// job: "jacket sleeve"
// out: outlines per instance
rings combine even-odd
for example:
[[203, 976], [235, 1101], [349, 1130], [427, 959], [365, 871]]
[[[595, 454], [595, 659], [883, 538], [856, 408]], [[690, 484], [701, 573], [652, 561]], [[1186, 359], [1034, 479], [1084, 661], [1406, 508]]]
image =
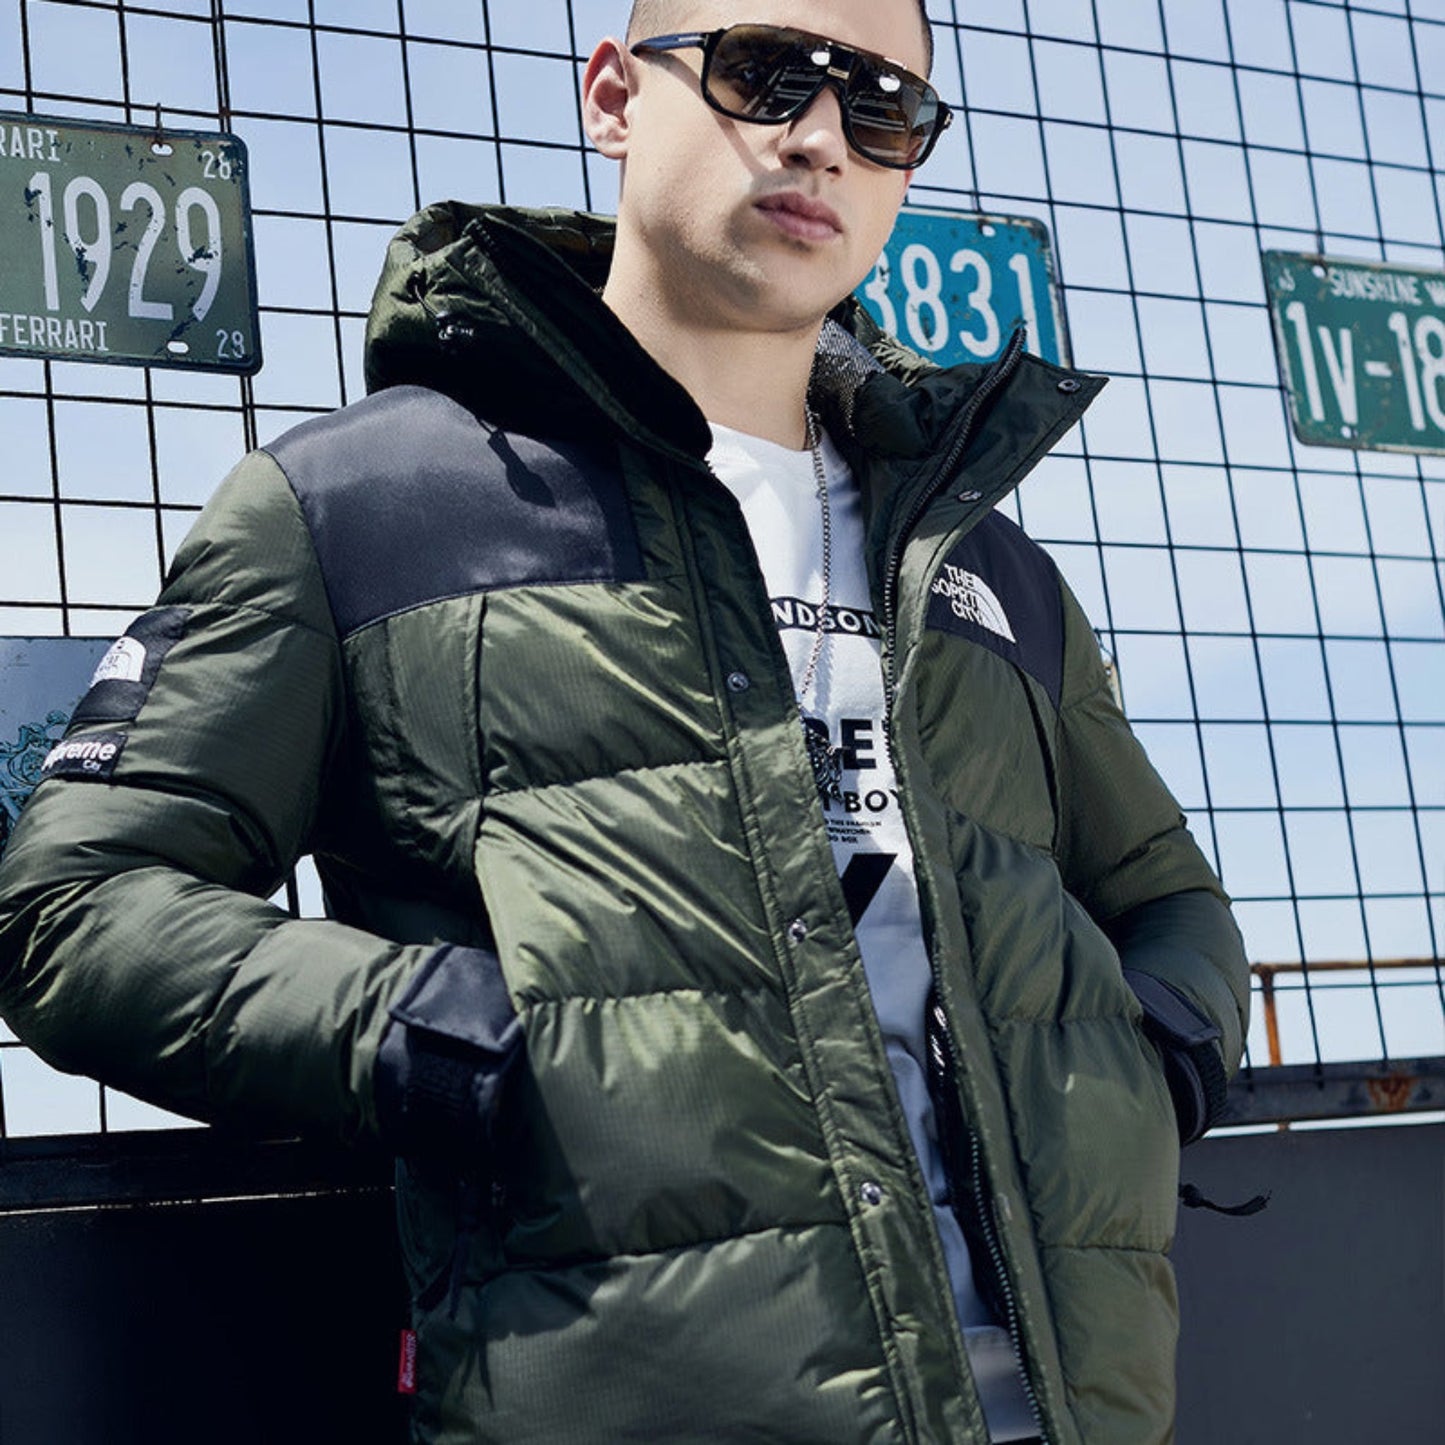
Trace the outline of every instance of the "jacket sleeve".
[[1063, 685], [1058, 729], [1059, 859], [1064, 882], [1116, 944], [1126, 978], [1145, 1009], [1146, 1029], [1160, 1048], [1185, 1141], [1198, 1137], [1219, 1116], [1227, 1080], [1237, 1071], [1243, 1050], [1249, 1003], [1249, 973], [1243, 943], [1219, 881], [1187, 829], [1178, 804], [1148, 760], [1113, 697], [1093, 630], [1076, 600], [1061, 581], [1065, 644]]
[[[451, 1137], [464, 1136], [484, 1102], [482, 1081], [514, 1044], [515, 1022], [502, 998], [491, 1016], [448, 1017], [428, 999], [469, 997], [466, 979], [489, 972], [478, 949], [395, 943], [333, 921], [292, 919], [265, 901], [307, 846], [328, 778], [343, 763], [346, 716], [341, 651], [305, 519], [285, 476], [266, 453], [254, 453], [227, 479], [182, 547], [158, 603], [111, 653], [55, 751], [0, 864], [0, 1010], [18, 1036], [46, 1060], [195, 1117], [255, 1129], [313, 1132], [347, 1140], [379, 1137], [404, 1153], [418, 1112], [454, 1118]], [[413, 1067], [434, 1042], [449, 1059], [450, 1074]], [[378, 1049], [388, 1035], [391, 1064], [377, 1073]], [[422, 1073], [428, 1098], [413, 1101], [412, 1078]]]

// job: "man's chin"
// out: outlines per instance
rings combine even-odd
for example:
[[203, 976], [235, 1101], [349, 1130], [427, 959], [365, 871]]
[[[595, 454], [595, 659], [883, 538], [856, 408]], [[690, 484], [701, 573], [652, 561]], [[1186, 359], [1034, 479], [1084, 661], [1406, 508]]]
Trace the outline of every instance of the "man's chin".
[[780, 268], [763, 277], [746, 298], [739, 298], [739, 319], [755, 328], [780, 333], [792, 333], [817, 328], [832, 310], [853, 291], [854, 287], [839, 279], [835, 270], [825, 279], [811, 268], [789, 268]]

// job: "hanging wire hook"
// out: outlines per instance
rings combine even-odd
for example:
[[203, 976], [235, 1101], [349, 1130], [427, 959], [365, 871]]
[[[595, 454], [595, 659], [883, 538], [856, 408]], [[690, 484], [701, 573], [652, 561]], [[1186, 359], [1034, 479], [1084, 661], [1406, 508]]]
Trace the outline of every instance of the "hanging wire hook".
[[157, 155], [167, 156], [173, 153], [173, 148], [166, 139], [163, 126], [162, 109], [161, 103], [157, 102], [155, 108], [155, 129], [151, 144], [152, 152]]

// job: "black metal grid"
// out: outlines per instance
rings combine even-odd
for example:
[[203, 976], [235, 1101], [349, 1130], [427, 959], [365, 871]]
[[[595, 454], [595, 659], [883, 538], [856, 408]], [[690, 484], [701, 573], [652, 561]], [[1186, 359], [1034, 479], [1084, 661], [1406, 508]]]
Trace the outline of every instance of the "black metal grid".
[[[1440, 168], [1445, 141], [1445, 0], [1346, 5], [1295, 0], [933, 0], [939, 89], [968, 106], [914, 186], [914, 204], [1040, 217], [1054, 234], [1076, 362], [1114, 378], [1089, 418], [1010, 505], [1059, 560], [1117, 660], [1126, 707], [1233, 892], [1254, 961], [1307, 966], [1272, 977], [1284, 1063], [1445, 1055], [1445, 582], [1445, 460], [1300, 447], [1290, 435], [1270, 338], [1257, 253], [1266, 247], [1445, 265]], [[155, 0], [0, 0], [0, 109], [239, 133], [249, 146], [266, 368], [253, 380], [0, 358], [0, 634], [113, 634], [152, 597], [162, 565], [210, 490], [244, 449], [361, 394], [359, 338], [386, 235], [420, 204], [444, 197], [612, 209], [616, 176], [582, 141], [577, 83], [592, 40], [625, 24], [627, 0]], [[104, 1089], [52, 1075], [0, 1030], [0, 1137], [164, 1122]], [[1249, 1062], [1264, 1065], [1271, 1052], [1258, 1010]], [[1307, 968], [1324, 962], [1355, 962], [1356, 972]]]

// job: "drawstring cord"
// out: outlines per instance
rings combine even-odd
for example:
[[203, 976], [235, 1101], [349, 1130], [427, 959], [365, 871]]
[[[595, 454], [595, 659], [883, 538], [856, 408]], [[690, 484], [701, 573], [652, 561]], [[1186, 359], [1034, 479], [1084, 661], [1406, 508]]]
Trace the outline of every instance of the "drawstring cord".
[[1196, 1185], [1185, 1183], [1180, 1186], [1178, 1193], [1184, 1207], [1194, 1209], [1205, 1209], [1222, 1215], [1239, 1218], [1248, 1217], [1259, 1213], [1268, 1206], [1273, 1195], [1269, 1192], [1255, 1196], [1242, 1204], [1231, 1206], [1221, 1205], [1207, 1198]]

